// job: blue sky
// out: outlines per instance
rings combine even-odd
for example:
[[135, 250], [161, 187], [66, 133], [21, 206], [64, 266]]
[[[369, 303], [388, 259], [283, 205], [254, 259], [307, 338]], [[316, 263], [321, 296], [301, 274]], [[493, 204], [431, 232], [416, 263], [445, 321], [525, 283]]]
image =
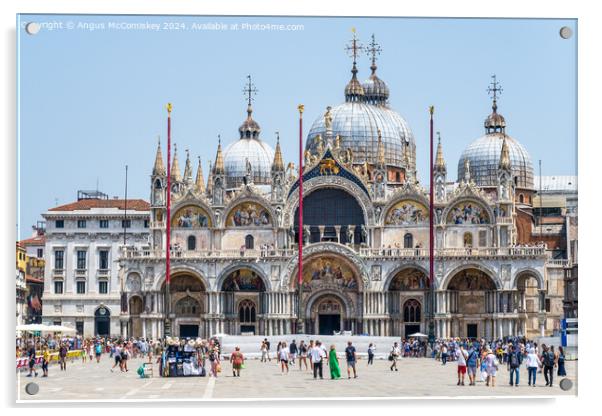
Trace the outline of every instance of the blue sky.
[[[172, 139], [177, 144], [182, 169], [187, 147], [194, 158], [200, 154], [207, 177], [209, 159], [214, 159], [218, 133], [225, 145], [238, 139], [238, 127], [245, 118], [246, 103], [242, 91], [248, 73], [259, 90], [254, 102], [254, 118], [262, 125], [262, 139], [275, 146], [275, 131], [279, 131], [286, 161], [297, 161], [298, 132], [297, 103], [305, 104], [305, 132], [326, 107], [344, 101], [343, 90], [350, 77], [351, 60], [344, 51], [354, 26], [361, 42], [367, 45], [373, 32], [382, 49], [378, 62], [378, 76], [387, 82], [391, 91], [390, 103], [408, 122], [416, 137], [419, 178], [425, 176], [428, 168], [428, 105], [435, 105], [435, 128], [441, 132], [449, 178], [456, 179], [457, 162], [464, 147], [484, 133], [483, 121], [492, 109], [486, 90], [492, 74], [496, 74], [504, 90], [497, 104], [508, 122], [507, 133], [524, 144], [536, 165], [540, 158], [544, 175], [576, 175], [576, 36], [564, 41], [558, 34], [560, 26], [569, 26], [576, 32], [575, 20], [458, 19], [250, 17], [35, 16], [21, 15], [19, 25], [29, 21], [52, 23], [62, 27], [51, 31], [47, 25], [34, 37], [18, 30], [19, 198], [19, 237], [29, 237], [30, 228], [47, 208], [75, 200], [77, 189], [99, 189], [112, 196], [123, 196], [125, 165], [129, 165], [128, 197], [148, 199], [157, 135], [166, 141], [166, 102], [173, 102]], [[171, 30], [143, 30], [109, 29], [109, 23], [172, 23]], [[241, 30], [242, 24], [301, 24], [304, 28], [295, 31]], [[193, 23], [239, 24], [239, 30], [191, 30]], [[369, 77], [369, 58], [364, 55], [358, 61], [360, 81]], [[91, 26], [103, 23], [106, 29], [90, 30]], [[78, 28], [78, 23], [86, 23], [88, 28]]]

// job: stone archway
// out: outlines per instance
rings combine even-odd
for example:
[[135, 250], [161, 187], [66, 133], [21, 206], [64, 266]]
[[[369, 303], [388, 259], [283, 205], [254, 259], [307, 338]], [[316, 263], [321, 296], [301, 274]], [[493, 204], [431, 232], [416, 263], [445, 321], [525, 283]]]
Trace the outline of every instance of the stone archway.
[[350, 317], [350, 310], [349, 299], [345, 299], [335, 292], [331, 290], [325, 290], [309, 299], [305, 309], [306, 328], [308, 333], [320, 335], [333, 335], [344, 330], [351, 330], [349, 323]]
[[140, 314], [143, 313], [143, 302], [142, 298], [138, 295], [134, 295], [129, 298], [128, 304], [129, 316], [130, 314], [129, 323], [129, 330], [128, 332], [131, 337], [135, 337], [137, 338], [142, 337], [142, 322], [140, 318]]
[[[172, 334], [181, 337], [185, 337], [194, 338], [198, 336], [203, 336], [207, 332], [204, 326], [204, 321], [203, 317], [206, 312], [205, 308], [207, 304], [207, 289], [204, 282], [200, 276], [191, 272], [185, 270], [176, 272], [171, 276], [170, 285], [170, 322], [172, 329]], [[162, 292], [165, 293], [166, 286], [164, 281], [162, 287]]]
[[[418, 332], [426, 332], [426, 324], [425, 320], [426, 314], [423, 305], [430, 305], [429, 281], [427, 272], [422, 267], [412, 266], [403, 267], [392, 273], [385, 285], [388, 295], [388, 301], [387, 310], [391, 319], [392, 326], [391, 331], [393, 336], [405, 337], [410, 334]], [[417, 302], [420, 306], [420, 314], [406, 314], [406, 304], [410, 301]]]
[[266, 302], [266, 278], [254, 268], [242, 266], [232, 268], [224, 272], [218, 282], [218, 293], [221, 311], [225, 314], [226, 319], [223, 323], [223, 331], [229, 334], [257, 334], [262, 332], [265, 324]]
[[529, 337], [539, 336], [541, 331], [540, 326], [540, 315], [546, 310], [545, 299], [545, 293], [540, 275], [531, 270], [524, 270], [517, 273], [515, 278], [513, 287], [516, 289], [517, 297], [517, 301], [516, 310], [518, 314], [520, 322], [520, 333]]

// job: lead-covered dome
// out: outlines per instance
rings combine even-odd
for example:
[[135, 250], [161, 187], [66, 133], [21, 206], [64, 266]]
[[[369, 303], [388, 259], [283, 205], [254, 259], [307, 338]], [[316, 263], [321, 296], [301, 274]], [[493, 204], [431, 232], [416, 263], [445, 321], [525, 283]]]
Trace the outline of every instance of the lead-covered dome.
[[518, 188], [527, 189], [534, 189], [533, 169], [532, 160], [526, 149], [516, 140], [502, 132], [493, 132], [485, 135], [472, 142], [464, 151], [461, 156], [458, 163], [458, 181], [462, 180], [465, 176], [465, 160], [469, 159], [469, 170], [470, 176], [477, 186], [486, 187], [497, 187], [497, 177], [503, 142], [505, 137], [508, 148], [512, 172], [512, 176], [517, 178], [516, 184]]
[[248, 116], [239, 129], [240, 139], [227, 146], [224, 152], [224, 164], [227, 188], [239, 188], [243, 183], [248, 170], [252, 172], [253, 183], [257, 185], [269, 185], [271, 182], [271, 166], [274, 159], [274, 151], [271, 146], [260, 139], [259, 136], [261, 130], [259, 124], [252, 117], [252, 109], [250, 103], [247, 110]]
[[[348, 101], [332, 108], [330, 112], [332, 119], [332, 131], [333, 137], [340, 136], [340, 146], [344, 149], [351, 148], [355, 163], [374, 163], [378, 157], [377, 152], [378, 130], [382, 131], [381, 136], [385, 151], [385, 160], [387, 165], [396, 167], [405, 168], [411, 171], [415, 170], [415, 144], [413, 135], [407, 122], [395, 111], [385, 106], [378, 106], [362, 102]], [[315, 139], [318, 134], [326, 138], [326, 129], [324, 117], [320, 116], [313, 123], [307, 136], [306, 149], [315, 154], [317, 145]], [[405, 146], [409, 146], [408, 158], [409, 162], [407, 167], [405, 160]]]

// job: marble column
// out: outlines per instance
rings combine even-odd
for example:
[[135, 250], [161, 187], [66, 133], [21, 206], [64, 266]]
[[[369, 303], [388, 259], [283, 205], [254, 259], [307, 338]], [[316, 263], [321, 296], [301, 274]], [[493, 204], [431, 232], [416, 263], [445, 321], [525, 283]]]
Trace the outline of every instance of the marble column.
[[341, 226], [334, 226], [338, 244], [339, 243], [341, 243]]

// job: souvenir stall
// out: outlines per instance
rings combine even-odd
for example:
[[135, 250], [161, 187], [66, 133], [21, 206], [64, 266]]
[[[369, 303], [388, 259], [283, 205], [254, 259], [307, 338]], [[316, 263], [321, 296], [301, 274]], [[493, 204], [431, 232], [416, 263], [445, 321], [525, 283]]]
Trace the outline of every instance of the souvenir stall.
[[160, 374], [164, 377], [177, 377], [200, 376], [205, 376], [206, 372], [203, 363], [205, 341], [200, 338], [195, 339], [184, 340], [168, 337], [166, 340], [166, 344], [161, 356], [160, 369]]

